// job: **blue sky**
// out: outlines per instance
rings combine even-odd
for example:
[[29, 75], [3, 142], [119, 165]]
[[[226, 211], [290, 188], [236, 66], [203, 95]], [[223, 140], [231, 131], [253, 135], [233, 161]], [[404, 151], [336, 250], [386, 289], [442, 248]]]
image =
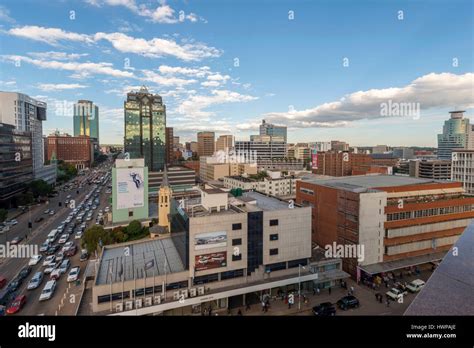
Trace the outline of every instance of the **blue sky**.
[[[247, 139], [249, 134], [255, 134], [262, 119], [289, 126], [289, 141], [325, 141], [336, 139], [348, 141], [352, 145], [403, 145], [436, 146], [436, 135], [440, 130], [449, 110], [462, 107], [472, 117], [473, 99], [473, 4], [471, 0], [420, 1], [258, 1], [171, 1], [107, 0], [62, 1], [4, 0], [0, 6], [0, 91], [19, 91], [48, 102], [48, 120], [44, 126], [46, 135], [55, 129], [72, 133], [71, 103], [79, 99], [93, 100], [100, 108], [101, 143], [121, 143], [123, 134], [123, 103], [127, 91], [145, 84], [152, 91], [162, 95], [167, 106], [168, 123], [183, 140], [194, 140], [196, 130], [213, 130], [220, 134], [234, 133], [237, 139]], [[420, 117], [381, 115], [381, 104], [390, 101], [420, 106]]]

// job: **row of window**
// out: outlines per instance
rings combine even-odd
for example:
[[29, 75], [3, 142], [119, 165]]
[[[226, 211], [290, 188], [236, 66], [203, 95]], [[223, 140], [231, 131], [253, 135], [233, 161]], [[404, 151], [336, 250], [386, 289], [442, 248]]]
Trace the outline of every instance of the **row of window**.
[[440, 208], [435, 208], [422, 210], [403, 212], [387, 214], [387, 221], [405, 220], [406, 219], [426, 217], [433, 216], [465, 212], [472, 211], [474, 207], [474, 205], [466, 205], [462, 206], [455, 206]]

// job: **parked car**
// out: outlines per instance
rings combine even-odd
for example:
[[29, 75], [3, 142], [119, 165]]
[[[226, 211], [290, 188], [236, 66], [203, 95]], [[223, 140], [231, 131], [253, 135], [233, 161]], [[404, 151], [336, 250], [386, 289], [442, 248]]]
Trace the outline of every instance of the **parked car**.
[[43, 278], [43, 273], [41, 272], [36, 272], [28, 283], [27, 290], [32, 290], [37, 288], [41, 285]]
[[76, 244], [72, 241], [68, 241], [70, 242], [65, 243], [61, 250], [63, 252], [65, 252], [73, 246]]
[[69, 234], [65, 234], [61, 235], [60, 240], [59, 238], [58, 244], [65, 244], [69, 238]]
[[81, 261], [86, 261], [88, 259], [89, 255], [86, 249], [82, 249], [84, 250], [81, 250], [80, 261], [83, 262]]
[[30, 260], [28, 264], [30, 266], [34, 266], [34, 265], [38, 264], [39, 260], [40, 262], [42, 258], [42, 255], [33, 255]]
[[0, 289], [2, 289], [7, 283], [7, 279], [4, 277], [0, 276]]
[[26, 296], [24, 295], [19, 295], [21, 296], [17, 296], [13, 302], [8, 308], [6, 312], [8, 313], [6, 314], [13, 314], [17, 313], [22, 309], [26, 302]]
[[65, 256], [67, 257], [71, 257], [75, 255], [77, 251], [77, 247], [78, 246], [74, 245], [73, 246], [67, 249], [64, 253]]
[[19, 236], [14, 238], [10, 241], [10, 245], [16, 245], [20, 243], [23, 239], [23, 238]]
[[54, 292], [56, 288], [56, 282], [55, 280], [51, 280], [49, 281], [48, 281], [42, 291], [40, 296], [39, 301], [49, 300], [54, 294]]
[[71, 270], [70, 270], [67, 278], [67, 282], [72, 282], [77, 280], [79, 276], [80, 271], [80, 267], [78, 266], [71, 268]]
[[319, 316], [334, 316], [336, 313], [336, 309], [334, 305], [332, 303], [328, 302], [324, 302], [314, 307], [313, 308], [312, 310], [314, 315]]
[[38, 223], [44, 220], [44, 218], [40, 216], [40, 217], [37, 218], [33, 221], [37, 223]]
[[19, 223], [18, 222], [16, 219], [11, 219], [13, 220], [9, 220], [5, 221], [5, 224], [12, 226], [13, 226]]
[[63, 252], [62, 251], [56, 254], [56, 261], [54, 262], [61, 262], [63, 261], [65, 256]]
[[359, 307], [360, 304], [358, 299], [354, 296], [350, 295], [348, 296], [346, 296], [337, 301], [337, 305], [340, 309], [345, 310], [349, 309], [350, 308], [355, 308]]
[[24, 266], [26, 267], [22, 268], [18, 274], [17, 278], [23, 280], [31, 273], [32, 267], [30, 266]]
[[419, 291], [424, 287], [425, 283], [424, 281], [420, 279], [415, 279], [417, 280], [414, 280], [407, 285], [407, 289], [411, 292], [414, 293]]
[[387, 296], [391, 299], [395, 301], [401, 299], [399, 298], [403, 298], [404, 295], [407, 295], [407, 291], [403, 291], [397, 288], [393, 288], [387, 292], [386, 293]]

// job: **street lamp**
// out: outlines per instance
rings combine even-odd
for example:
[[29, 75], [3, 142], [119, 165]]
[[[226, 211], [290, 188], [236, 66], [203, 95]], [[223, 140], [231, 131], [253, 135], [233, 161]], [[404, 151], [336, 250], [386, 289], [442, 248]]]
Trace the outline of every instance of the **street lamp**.
[[305, 269], [305, 267], [300, 264], [298, 264], [299, 269], [298, 282], [298, 310], [302, 309], [301, 308], [301, 279], [300, 281], [301, 273], [301, 268]]

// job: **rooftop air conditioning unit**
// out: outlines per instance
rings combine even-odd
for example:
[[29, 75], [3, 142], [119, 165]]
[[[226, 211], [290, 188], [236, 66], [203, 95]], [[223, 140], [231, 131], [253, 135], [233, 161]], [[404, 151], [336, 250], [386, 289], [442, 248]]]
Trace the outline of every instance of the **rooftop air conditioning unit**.
[[188, 295], [191, 297], [195, 297], [197, 293], [197, 289], [195, 288], [191, 288], [189, 291], [190, 294]]
[[152, 304], [152, 299], [153, 301], [152, 297], [146, 297], [145, 300], [145, 306], [151, 306]]
[[155, 297], [154, 295], [154, 304], [161, 304], [161, 297], [160, 295], [156, 295]]
[[135, 306], [138, 310], [138, 308], [142, 308], [142, 304], [143, 306], [142, 301], [143, 303], [142, 299], [136, 299], [135, 302]]
[[133, 308], [133, 301], [126, 301], [125, 304], [125, 309], [128, 310], [132, 310]]
[[180, 293], [180, 299], [184, 294], [184, 298], [188, 298], [188, 291], [186, 288], [185, 290], [181, 290]]
[[205, 288], [203, 287], [198, 287], [198, 294], [199, 296], [204, 295], [205, 291]]
[[115, 306], [115, 312], [122, 312], [123, 310], [123, 303], [117, 303]]
[[173, 293], [173, 300], [179, 300], [180, 296], [180, 292], [178, 291], [177, 291]]

